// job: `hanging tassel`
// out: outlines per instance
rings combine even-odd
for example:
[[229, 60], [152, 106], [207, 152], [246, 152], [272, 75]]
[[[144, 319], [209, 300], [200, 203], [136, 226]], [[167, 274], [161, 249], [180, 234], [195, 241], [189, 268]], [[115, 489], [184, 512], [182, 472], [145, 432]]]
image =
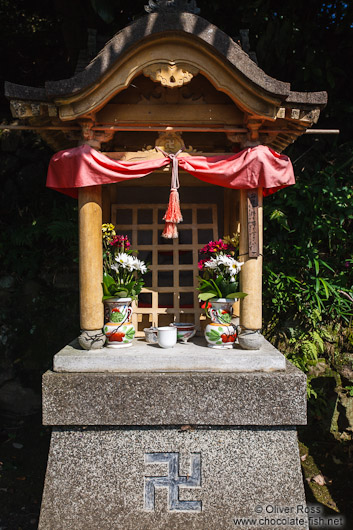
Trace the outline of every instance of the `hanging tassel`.
[[183, 220], [180, 208], [180, 203], [178, 190], [179, 186], [178, 167], [178, 161], [177, 157], [182, 151], [182, 149], [175, 154], [169, 154], [157, 147], [155, 148], [160, 151], [172, 161], [172, 168], [171, 187], [168, 207], [163, 219], [165, 222], [165, 227], [161, 237], [169, 239], [174, 239], [178, 238], [178, 233], [176, 224], [180, 223]]
[[178, 233], [176, 224], [173, 222], [166, 222], [165, 225], [165, 227], [161, 236], [167, 239], [175, 239], [178, 237]]
[[170, 192], [169, 202], [168, 207], [166, 213], [163, 218], [166, 222], [171, 223], [179, 223], [183, 220], [180, 208], [179, 194], [177, 188], [172, 188]]

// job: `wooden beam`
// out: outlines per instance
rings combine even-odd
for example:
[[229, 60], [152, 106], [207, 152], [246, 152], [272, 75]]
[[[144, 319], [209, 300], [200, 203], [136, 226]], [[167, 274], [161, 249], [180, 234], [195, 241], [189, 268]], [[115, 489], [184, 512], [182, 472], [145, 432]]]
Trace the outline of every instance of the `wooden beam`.
[[159, 104], [145, 104], [141, 103], [137, 104], [115, 104], [109, 103], [100, 111], [96, 115], [96, 124], [105, 124], [118, 125], [121, 123], [130, 124], [140, 124], [149, 123], [152, 125], [159, 125], [172, 122], [177, 125], [196, 124], [208, 126], [216, 125], [220, 126], [236, 124], [242, 128], [243, 122], [243, 113], [237, 107], [232, 104], [184, 104], [180, 102], [169, 104], [165, 103]]
[[257, 188], [257, 206], [258, 242], [258, 256], [253, 258], [249, 257], [248, 209], [248, 194], [249, 190], [240, 190], [240, 234], [239, 257], [240, 261], [244, 262], [240, 276], [241, 291], [245, 292], [248, 296], [241, 300], [240, 309], [240, 324], [248, 329], [258, 330], [262, 328], [262, 271], [263, 227], [262, 196], [262, 188]]
[[[214, 126], [216, 127], [190, 126], [173, 126], [169, 125], [161, 126], [119, 124], [118, 126], [104, 125], [91, 127], [93, 131], [111, 131], [115, 132], [124, 131], [141, 132], [150, 131], [155, 132], [172, 130], [178, 132], [200, 132], [233, 133], [246, 134], [249, 132], [247, 128], [231, 127], [230, 126], [224, 127]], [[31, 130], [35, 131], [46, 130], [53, 130], [65, 132], [68, 131], [80, 131], [82, 127], [76, 126], [56, 126], [50, 125], [38, 126], [18, 125], [11, 124], [7, 125], [0, 125], [0, 130]], [[302, 134], [340, 134], [340, 130], [336, 129], [305, 129]], [[260, 129], [259, 134], [271, 134], [292, 133], [296, 130], [284, 128], [282, 129]]]

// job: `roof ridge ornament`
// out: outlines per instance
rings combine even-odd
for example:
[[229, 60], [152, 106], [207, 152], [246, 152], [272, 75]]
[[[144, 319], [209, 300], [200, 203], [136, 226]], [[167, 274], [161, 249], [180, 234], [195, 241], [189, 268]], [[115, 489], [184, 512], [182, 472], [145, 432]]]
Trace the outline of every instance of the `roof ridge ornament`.
[[147, 13], [162, 12], [187, 12], [192, 13], [197, 15], [200, 13], [200, 9], [197, 7], [196, 0], [148, 0], [148, 5], [145, 5], [144, 8]]

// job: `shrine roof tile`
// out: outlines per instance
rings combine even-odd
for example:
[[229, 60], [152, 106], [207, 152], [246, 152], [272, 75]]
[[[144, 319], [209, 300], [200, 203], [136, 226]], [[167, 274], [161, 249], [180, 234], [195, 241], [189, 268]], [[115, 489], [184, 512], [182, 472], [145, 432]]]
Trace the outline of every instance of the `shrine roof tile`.
[[192, 38], [198, 39], [217, 54], [228, 61], [245, 79], [259, 89], [288, 102], [325, 106], [327, 99], [327, 92], [291, 92], [289, 83], [280, 81], [269, 76], [254, 63], [247, 53], [224, 32], [203, 18], [191, 13], [154, 13], [142, 17], [120, 31], [111, 39], [83, 71], [70, 78], [57, 81], [47, 81], [44, 88], [17, 85], [9, 82], [5, 83], [5, 94], [9, 99], [36, 100], [52, 100], [59, 97], [65, 98], [78, 93], [91, 86], [107, 73], [114, 63], [139, 42], [149, 39], [153, 39], [161, 35], [170, 33], [188, 35]]

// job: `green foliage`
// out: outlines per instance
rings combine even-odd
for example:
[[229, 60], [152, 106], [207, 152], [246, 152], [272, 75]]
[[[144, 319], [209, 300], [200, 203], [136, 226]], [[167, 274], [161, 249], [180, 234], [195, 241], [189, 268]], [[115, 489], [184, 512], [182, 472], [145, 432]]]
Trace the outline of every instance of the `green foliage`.
[[312, 156], [301, 168], [297, 178], [297, 185], [267, 199], [264, 208], [266, 238], [265, 257], [265, 280], [267, 288], [265, 294], [266, 303], [274, 314], [284, 314], [290, 317], [297, 315], [312, 322], [315, 317], [314, 312], [318, 312], [323, 321], [331, 321], [339, 318], [348, 323], [353, 315], [353, 305], [349, 297], [353, 284], [352, 261], [353, 235], [353, 189], [350, 181], [353, 175], [353, 159], [351, 155], [353, 144], [349, 142], [325, 156], [317, 152], [314, 160]]
[[219, 275], [215, 279], [211, 278], [207, 279], [200, 277], [198, 277], [199, 284], [198, 288], [199, 292], [198, 298], [202, 301], [207, 301], [213, 298], [220, 298], [239, 299], [244, 298], [248, 294], [240, 292], [234, 292], [234, 290], [238, 285], [238, 281], [230, 282], [223, 278], [223, 276]]
[[104, 272], [103, 277], [103, 301], [113, 297], [117, 297], [121, 298], [130, 297], [134, 300], [138, 298], [144, 283], [141, 276], [135, 277], [131, 274], [129, 275], [130, 281], [125, 282], [125, 279], [121, 278], [119, 283], [119, 279], [115, 279], [110, 275]]
[[[268, 336], [274, 338], [282, 334], [287, 338], [286, 347], [288, 358], [306, 373], [316, 364], [319, 357], [325, 355], [326, 349], [325, 342], [329, 339], [327, 330], [337, 325], [349, 328], [353, 314], [353, 269], [352, 265], [353, 231], [353, 191], [352, 184], [353, 170], [352, 143], [348, 142], [338, 147], [334, 146], [324, 154], [317, 147], [310, 149], [310, 156], [305, 151], [300, 165], [296, 165], [297, 184], [265, 200], [264, 210], [265, 227], [264, 274], [264, 310]], [[315, 397], [309, 378], [309, 394]]]

